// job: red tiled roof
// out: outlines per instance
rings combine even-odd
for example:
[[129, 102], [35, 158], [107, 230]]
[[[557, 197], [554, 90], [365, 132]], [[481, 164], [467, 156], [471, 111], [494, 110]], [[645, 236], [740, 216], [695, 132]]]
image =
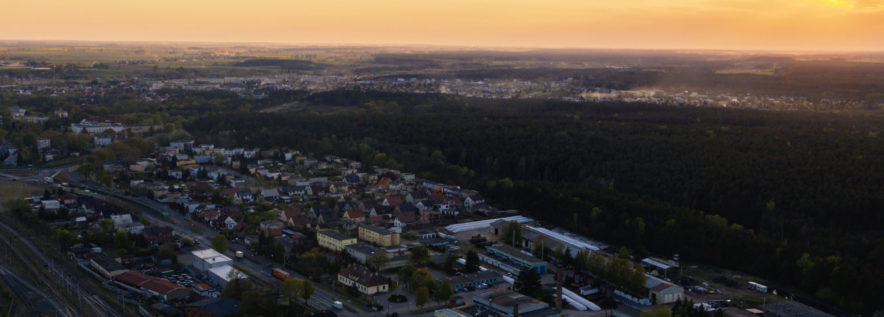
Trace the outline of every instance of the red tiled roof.
[[390, 206], [396, 206], [400, 205], [403, 201], [402, 198], [397, 195], [388, 195], [386, 198], [387, 201]]
[[144, 284], [140, 287], [160, 294], [166, 295], [172, 292], [181, 289], [185, 288], [175, 283], [169, 282], [168, 280], [157, 278], [155, 278]]
[[204, 218], [208, 220], [212, 220], [217, 218], [220, 216], [220, 212], [216, 209], [212, 209], [208, 211], [205, 213]]
[[137, 271], [129, 271], [124, 273], [117, 275], [114, 279], [123, 283], [131, 286], [138, 287], [145, 283], [150, 281], [153, 278], [141, 272]]
[[287, 208], [282, 211], [282, 213], [285, 219], [289, 219], [297, 217], [301, 215], [302, 214], [302, 210], [298, 207], [290, 207], [292, 208]]
[[364, 218], [364, 214], [362, 210], [358, 209], [351, 209], [346, 211], [347, 217], [351, 219], [355, 219]]

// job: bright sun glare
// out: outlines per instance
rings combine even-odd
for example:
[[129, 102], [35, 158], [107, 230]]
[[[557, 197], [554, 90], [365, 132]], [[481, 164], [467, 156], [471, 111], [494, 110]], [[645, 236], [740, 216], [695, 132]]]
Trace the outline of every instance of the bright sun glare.
[[819, 0], [822, 2], [829, 5], [841, 8], [847, 9], [851, 9], [855, 8], [855, 4], [853, 1], [841, 0]]

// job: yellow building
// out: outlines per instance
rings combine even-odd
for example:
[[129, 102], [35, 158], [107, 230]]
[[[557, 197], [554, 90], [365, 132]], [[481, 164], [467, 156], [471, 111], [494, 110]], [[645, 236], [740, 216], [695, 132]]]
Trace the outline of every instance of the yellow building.
[[348, 245], [355, 244], [357, 241], [357, 239], [352, 237], [348, 237], [336, 231], [332, 230], [321, 230], [317, 232], [317, 238], [319, 246], [335, 251], [341, 251]]
[[181, 160], [176, 162], [176, 166], [179, 167], [187, 165], [194, 165], [198, 163], [193, 159], [189, 159], [187, 160]]
[[358, 234], [359, 238], [368, 242], [381, 246], [394, 246], [400, 244], [400, 238], [399, 233], [392, 232], [389, 230], [381, 227], [370, 225], [360, 225], [359, 227]]

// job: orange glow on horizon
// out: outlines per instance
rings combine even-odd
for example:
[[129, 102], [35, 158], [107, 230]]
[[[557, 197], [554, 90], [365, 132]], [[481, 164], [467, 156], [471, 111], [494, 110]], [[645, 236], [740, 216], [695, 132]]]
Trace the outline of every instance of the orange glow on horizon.
[[243, 1], [221, 0], [121, 0], [0, 0], [0, 40], [172, 41], [233, 42], [272, 42], [292, 44], [361, 44], [384, 45], [420, 44], [469, 46], [685, 49], [808, 50], [884, 50], [884, 0], [545, 0], [261, 0]]

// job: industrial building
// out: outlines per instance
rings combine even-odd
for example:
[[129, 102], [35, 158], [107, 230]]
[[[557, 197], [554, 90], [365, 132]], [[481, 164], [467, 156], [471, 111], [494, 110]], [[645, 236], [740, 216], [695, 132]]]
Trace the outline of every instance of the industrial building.
[[484, 262], [492, 266], [514, 274], [517, 274], [525, 269], [532, 269], [541, 274], [545, 274], [547, 269], [547, 262], [530, 255], [508, 245], [498, 244], [499, 245], [489, 246], [486, 252], [479, 254], [479, 259]]

